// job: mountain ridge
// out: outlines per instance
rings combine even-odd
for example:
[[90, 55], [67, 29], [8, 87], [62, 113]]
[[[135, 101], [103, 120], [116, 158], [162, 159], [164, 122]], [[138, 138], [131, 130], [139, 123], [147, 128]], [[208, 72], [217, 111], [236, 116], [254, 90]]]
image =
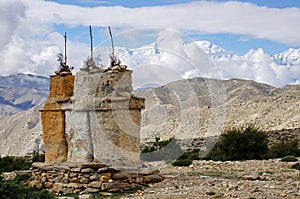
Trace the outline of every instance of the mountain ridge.
[[23, 74], [19, 73], [19, 74], [2, 77], [0, 75], [0, 115], [9, 115], [17, 113], [26, 110], [35, 106], [43, 104], [46, 99], [48, 95], [49, 87], [49, 78], [41, 76], [37, 76], [29, 74]]

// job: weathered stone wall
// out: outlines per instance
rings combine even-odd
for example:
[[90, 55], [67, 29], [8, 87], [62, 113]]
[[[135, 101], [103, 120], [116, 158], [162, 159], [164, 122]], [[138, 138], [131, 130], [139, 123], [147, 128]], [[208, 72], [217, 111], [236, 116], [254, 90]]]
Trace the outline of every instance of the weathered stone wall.
[[139, 164], [140, 156], [140, 141], [139, 134], [140, 130], [139, 127], [141, 116], [139, 110], [122, 110], [118, 110], [108, 111], [98, 111], [94, 113], [96, 117], [95, 119], [91, 120], [91, 131], [94, 149], [94, 159], [100, 162], [110, 163], [114, 165], [121, 166], [129, 165], [131, 166]]
[[144, 99], [135, 97], [131, 94], [133, 90], [131, 77], [132, 71], [125, 70], [123, 71], [109, 71], [103, 72], [99, 71], [93, 72], [85, 71], [81, 71], [76, 74], [74, 89], [74, 95], [71, 100], [63, 104], [63, 107], [66, 111], [66, 138], [68, 145], [68, 153], [67, 162], [90, 162], [90, 161], [112, 164], [118, 166], [131, 165], [138, 165], [140, 158], [140, 133], [141, 111], [144, 107]]
[[93, 148], [91, 136], [90, 119], [90, 115], [88, 111], [95, 110], [95, 106], [96, 100], [95, 95], [97, 88], [98, 81], [101, 73], [99, 72], [94, 73], [90, 73], [86, 71], [79, 71], [76, 75], [74, 86], [74, 94], [71, 101], [63, 104], [63, 108], [70, 110], [65, 112], [66, 116], [66, 138], [68, 145], [68, 149], [67, 162], [89, 162], [93, 161]]
[[120, 72], [115, 72], [109, 71], [102, 73], [98, 81], [97, 88], [97, 95], [98, 97], [102, 97], [110, 95], [130, 96], [131, 92], [133, 91], [132, 84], [132, 80], [131, 76], [133, 71], [127, 70]]
[[75, 77], [70, 74], [65, 76], [50, 76], [50, 92], [47, 100], [41, 112], [41, 116], [43, 129], [43, 136], [45, 151], [45, 162], [52, 163], [63, 162], [67, 160], [67, 156], [68, 148], [65, 135], [65, 114], [62, 108], [62, 102], [66, 101], [73, 95], [74, 81]]
[[119, 169], [108, 167], [107, 165], [99, 163], [72, 164], [68, 163], [62, 164], [57, 164], [33, 163], [32, 167], [33, 179], [29, 182], [29, 186], [41, 189], [45, 188], [52, 192], [59, 193], [72, 193], [87, 192], [91, 193], [100, 192], [111, 192], [128, 190], [138, 186], [144, 186], [145, 184], [159, 182], [164, 179], [159, 173], [158, 169], [144, 168], [134, 168], [124, 167]]
[[50, 92], [48, 98], [48, 100], [52, 98], [59, 100], [63, 100], [72, 96], [73, 95], [74, 83], [75, 76], [74, 76], [70, 74], [66, 75], [61, 75], [51, 76], [50, 79]]

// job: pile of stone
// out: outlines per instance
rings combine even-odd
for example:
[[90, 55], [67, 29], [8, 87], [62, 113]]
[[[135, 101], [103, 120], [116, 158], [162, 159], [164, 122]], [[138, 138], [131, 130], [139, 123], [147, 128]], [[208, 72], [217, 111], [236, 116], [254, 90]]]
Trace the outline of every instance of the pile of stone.
[[138, 187], [145, 186], [149, 183], [161, 182], [164, 178], [160, 175], [158, 170], [153, 168], [132, 168], [128, 167], [118, 168], [113, 168], [101, 163], [87, 163], [81, 164], [63, 163], [59, 164], [35, 163], [31, 167], [34, 178], [29, 182], [29, 186], [39, 189], [45, 188], [52, 192], [59, 193], [85, 193], [108, 192], [112, 192], [129, 190]]

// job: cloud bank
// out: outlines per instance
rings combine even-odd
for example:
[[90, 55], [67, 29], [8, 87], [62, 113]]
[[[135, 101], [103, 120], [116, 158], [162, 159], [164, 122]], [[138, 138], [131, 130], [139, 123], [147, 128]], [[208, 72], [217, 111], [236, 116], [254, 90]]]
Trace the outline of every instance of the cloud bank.
[[[137, 28], [157, 27], [162, 29], [169, 28], [175, 29], [183, 34], [190, 31], [198, 33], [225, 33], [242, 35], [269, 40], [293, 46], [300, 46], [299, 32], [300, 8], [292, 8], [279, 9], [257, 6], [252, 4], [235, 1], [223, 2], [203, 1], [164, 6], [129, 8], [118, 6], [109, 7], [101, 6], [91, 8], [60, 4], [48, 1], [38, 0], [2, 0], [0, 4], [0, 74], [5, 75], [22, 72], [44, 75], [52, 74], [57, 67], [56, 54], [62, 51], [63, 37], [56, 31], [56, 26], [65, 26], [74, 27], [91, 25], [100, 27], [104, 27], [109, 25], [126, 29]], [[257, 56], [254, 51], [251, 59], [242, 58], [216, 63], [221, 77], [225, 78], [236, 77], [246, 78], [265, 82], [276, 86], [299, 81], [299, 67], [284, 67], [272, 62], [267, 56]], [[174, 71], [184, 77], [190, 77], [196, 74], [192, 68], [184, 69], [180, 66], [185, 63], [173, 54], [169, 52], [163, 52], [159, 57], [155, 56], [144, 58], [144, 65], [156, 63], [163, 64], [167, 62], [174, 65]], [[167, 48], [175, 48], [174, 52], [182, 54], [193, 61], [193, 53], [198, 52], [193, 45], [180, 45], [182, 41], [177, 38], [165, 38], [171, 36], [162, 31], [157, 40], [158, 45], [166, 46], [166, 41], [171, 45]], [[88, 49], [88, 44], [77, 41], [68, 41], [68, 56], [69, 64], [80, 67]], [[130, 64], [138, 62], [125, 57]], [[144, 55], [138, 54], [132, 59], [136, 59]], [[201, 72], [205, 74], [214, 74], [210, 71]], [[199, 65], [204, 64], [196, 58]]]
[[182, 30], [196, 31], [208, 33], [227, 33], [245, 35], [249, 35], [256, 38], [267, 39], [292, 45], [300, 45], [300, 40], [298, 36], [300, 29], [298, 22], [300, 21], [300, 8], [290, 8], [280, 9], [257, 6], [252, 4], [235, 1], [231, 1], [222, 3], [211, 1], [203, 1], [164, 6], [145, 7], [135, 8], [127, 8], [119, 6], [109, 7], [102, 6], [90, 8], [67, 5], [62, 5], [51, 2], [25, 0], [29, 15], [38, 18], [43, 23], [49, 23], [62, 24], [70, 26], [85, 26], [91, 24], [94, 26], [102, 26], [145, 27], [157, 27], [162, 28], [171, 27], [175, 29]]

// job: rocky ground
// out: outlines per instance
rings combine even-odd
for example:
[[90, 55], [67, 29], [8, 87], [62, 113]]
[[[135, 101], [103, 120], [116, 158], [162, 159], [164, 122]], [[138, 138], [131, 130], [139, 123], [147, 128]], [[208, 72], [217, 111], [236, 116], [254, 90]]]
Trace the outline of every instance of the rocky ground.
[[171, 199], [216, 198], [239, 198], [243, 199], [258, 198], [274, 199], [281, 198], [300, 198], [300, 171], [290, 167], [296, 162], [283, 162], [279, 159], [275, 159], [273, 160], [264, 160], [234, 161], [219, 162], [209, 161], [194, 161], [192, 165], [188, 167], [174, 167], [170, 165], [161, 166], [161, 173], [165, 176], [165, 180], [159, 183], [151, 185], [147, 188], [134, 194], [126, 195], [121, 198], [151, 199], [155, 198], [164, 199], [173, 198]]

